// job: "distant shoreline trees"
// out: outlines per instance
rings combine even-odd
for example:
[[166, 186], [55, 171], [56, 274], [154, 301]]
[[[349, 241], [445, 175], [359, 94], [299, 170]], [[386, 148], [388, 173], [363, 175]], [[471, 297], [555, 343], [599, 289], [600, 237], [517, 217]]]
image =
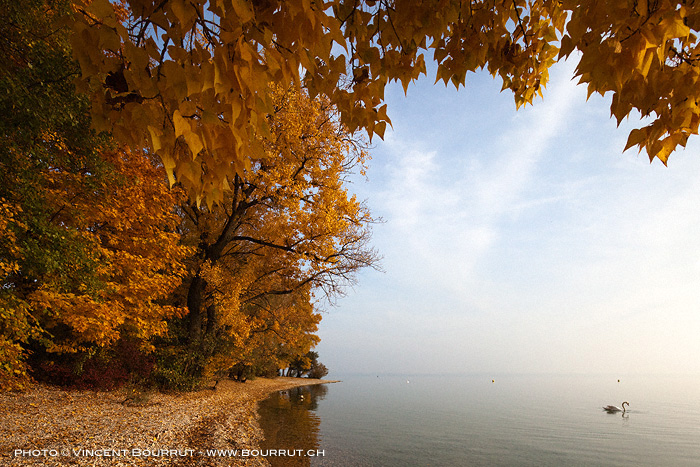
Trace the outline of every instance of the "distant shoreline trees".
[[312, 379], [321, 379], [328, 374], [328, 370], [324, 364], [318, 361], [319, 355], [316, 351], [309, 351], [307, 354], [296, 357], [289, 365], [285, 375], [289, 377], [296, 377], [300, 378], [305, 376]]

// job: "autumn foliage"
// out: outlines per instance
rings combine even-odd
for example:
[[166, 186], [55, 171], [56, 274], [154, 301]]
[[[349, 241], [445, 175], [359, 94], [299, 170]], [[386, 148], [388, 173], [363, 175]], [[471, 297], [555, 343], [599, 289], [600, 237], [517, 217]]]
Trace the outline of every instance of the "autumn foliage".
[[303, 358], [318, 341], [319, 299], [337, 296], [360, 268], [376, 265], [377, 257], [368, 245], [371, 217], [366, 207], [348, 192], [344, 182], [353, 171], [362, 171], [367, 157], [358, 130], [382, 137], [390, 121], [383, 94], [388, 83], [400, 82], [404, 89], [427, 70], [426, 60], [433, 60], [437, 80], [460, 88], [470, 73], [484, 68], [513, 92], [517, 108], [542, 95], [551, 65], [564, 58], [579, 60], [576, 74], [590, 93], [611, 94], [611, 112], [618, 122], [630, 116], [642, 118], [640, 127], [631, 131], [626, 148], [635, 147], [666, 163], [671, 153], [699, 131], [700, 119], [700, 3], [681, 0], [570, 1], [566, 0], [327, 0], [25, 0], [0, 0], [0, 365], [0, 387], [21, 388], [36, 374], [99, 374], [99, 368], [126, 368], [127, 355], [143, 355], [155, 381], [171, 387], [192, 388], [208, 377], [228, 372], [273, 372]]
[[272, 137], [267, 115], [272, 114], [274, 105], [267, 90], [271, 84], [292, 83], [326, 99], [338, 109], [341, 121], [351, 132], [363, 128], [370, 136], [383, 134], [390, 121], [383, 98], [387, 84], [397, 80], [405, 88], [426, 71], [426, 60], [434, 60], [437, 71], [436, 80], [464, 86], [468, 73], [484, 69], [503, 80], [503, 88], [512, 90], [517, 106], [532, 102], [547, 84], [549, 67], [566, 56], [580, 61], [576, 73], [591, 93], [612, 94], [611, 112], [618, 121], [628, 116], [646, 117], [641, 127], [631, 132], [627, 147], [635, 146], [666, 163], [669, 154], [699, 130], [700, 4], [683, 0], [570, 1], [566, 0], [429, 0], [224, 0], [124, 0], [116, 4], [106, 0], [74, 0], [71, 23], [75, 56], [81, 67], [80, 88], [91, 96], [93, 120], [98, 128], [112, 131], [118, 140], [140, 147], [148, 147], [160, 156], [173, 183], [177, 179], [196, 201], [221, 202], [228, 181], [266, 154], [262, 140]]
[[4, 389], [22, 389], [33, 377], [80, 387], [114, 387], [129, 381], [150, 382], [177, 389], [190, 389], [213, 377], [243, 368], [251, 374], [275, 374], [318, 343], [319, 300], [337, 295], [360, 268], [374, 265], [377, 257], [368, 246], [371, 217], [365, 206], [347, 192], [343, 181], [355, 170], [363, 170], [366, 156], [361, 142], [340, 123], [334, 107], [324, 98], [313, 99], [291, 86], [270, 86], [266, 95], [274, 107], [266, 118], [271, 138], [257, 140], [265, 154], [234, 174], [216, 204], [202, 204], [186, 195], [180, 178], [171, 188], [163, 161], [152, 152], [91, 129], [90, 102], [75, 91], [73, 83], [80, 70], [71, 57], [71, 36], [65, 28], [54, 28], [69, 10], [70, 3], [35, 1], [28, 10], [8, 5], [3, 23], [7, 37], [0, 100], [3, 112], [0, 152], [0, 386]]
[[269, 91], [275, 109], [268, 119], [273, 140], [266, 143], [266, 157], [256, 161], [239, 176], [234, 177], [221, 203], [211, 206], [199, 205], [192, 199], [179, 206], [183, 216], [182, 241], [196, 251], [186, 264], [190, 275], [186, 278], [181, 301], [187, 305], [188, 313], [181, 330], [184, 340], [200, 354], [215, 359], [208, 371], [220, 371], [242, 362], [253, 365], [263, 357], [266, 362], [283, 369], [296, 355], [305, 353], [319, 341], [315, 334], [320, 317], [314, 306], [314, 290], [329, 298], [340, 292], [342, 285], [351, 282], [356, 270], [376, 264], [377, 258], [369, 246], [369, 224], [373, 221], [366, 207], [347, 192], [343, 181], [354, 171], [362, 169], [367, 154], [336, 120], [331, 105], [322, 99], [310, 99], [292, 88], [276, 87]]

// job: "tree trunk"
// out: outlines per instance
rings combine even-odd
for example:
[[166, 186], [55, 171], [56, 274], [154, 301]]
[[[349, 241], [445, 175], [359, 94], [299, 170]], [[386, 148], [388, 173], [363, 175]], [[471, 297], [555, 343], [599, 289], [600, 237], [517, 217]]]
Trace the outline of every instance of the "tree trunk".
[[216, 331], [218, 327], [217, 311], [217, 307], [213, 304], [212, 304], [207, 307], [207, 320], [206, 325], [205, 336], [213, 335]]
[[202, 337], [203, 317], [204, 312], [203, 307], [203, 298], [206, 286], [206, 281], [197, 274], [193, 278], [188, 291], [187, 302], [189, 322], [188, 331], [188, 336], [191, 344], [200, 342]]

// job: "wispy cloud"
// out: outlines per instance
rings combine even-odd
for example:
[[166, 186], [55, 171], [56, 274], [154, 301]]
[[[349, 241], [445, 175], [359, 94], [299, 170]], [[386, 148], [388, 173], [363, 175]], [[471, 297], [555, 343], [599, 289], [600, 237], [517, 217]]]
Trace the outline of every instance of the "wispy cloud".
[[668, 170], [631, 153], [621, 154], [627, 129], [615, 131], [603, 99], [585, 104], [585, 90], [571, 82], [573, 64], [563, 64], [555, 70], [544, 100], [516, 113], [511, 105], [504, 114], [501, 104], [488, 105], [492, 96], [470, 96], [461, 110], [452, 102], [456, 114], [445, 116], [429, 97], [421, 97], [433, 107], [404, 105], [393, 132], [376, 149], [366, 190], [370, 207], [387, 221], [376, 228], [375, 243], [384, 256], [384, 275], [369, 271], [356, 290], [323, 320], [321, 350], [331, 366], [353, 371], [605, 371], [667, 368], [671, 372], [700, 367], [684, 356], [700, 354], [700, 287], [700, 215], [700, 163], [691, 149], [674, 157]]
[[[516, 210], [526, 208], [527, 204], [522, 201], [522, 194], [533, 182], [538, 163], [549, 148], [550, 141], [562, 131], [573, 101], [582, 94], [570, 81], [558, 80], [547, 92], [546, 100], [509, 119], [484, 138], [491, 138], [490, 151], [474, 156], [468, 146], [458, 153], [440, 153], [429, 148], [430, 142], [417, 141], [400, 130], [388, 137], [382, 149], [387, 155], [385, 184], [370, 201], [388, 222], [383, 233], [385, 240], [381, 246], [388, 261], [389, 274], [397, 274], [410, 284], [416, 276], [424, 276], [431, 286], [450, 290], [461, 298], [476, 276], [475, 266], [501, 235], [499, 226], [504, 216], [513, 216]], [[571, 74], [572, 67], [568, 65], [558, 73]]]

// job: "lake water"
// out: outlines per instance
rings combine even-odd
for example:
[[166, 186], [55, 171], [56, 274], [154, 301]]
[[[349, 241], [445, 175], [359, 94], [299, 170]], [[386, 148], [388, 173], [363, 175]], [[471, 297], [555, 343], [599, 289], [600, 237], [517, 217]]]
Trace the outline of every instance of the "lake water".
[[[305, 452], [323, 451], [323, 457], [267, 457], [273, 466], [562, 466], [630, 466], [700, 466], [700, 378], [671, 376], [637, 377], [583, 376], [381, 376], [344, 376], [341, 383], [304, 387], [275, 394], [260, 405], [261, 424], [267, 437], [263, 449], [301, 449]], [[610, 404], [619, 406], [623, 400], [631, 402], [627, 414], [607, 414], [601, 407]]]

